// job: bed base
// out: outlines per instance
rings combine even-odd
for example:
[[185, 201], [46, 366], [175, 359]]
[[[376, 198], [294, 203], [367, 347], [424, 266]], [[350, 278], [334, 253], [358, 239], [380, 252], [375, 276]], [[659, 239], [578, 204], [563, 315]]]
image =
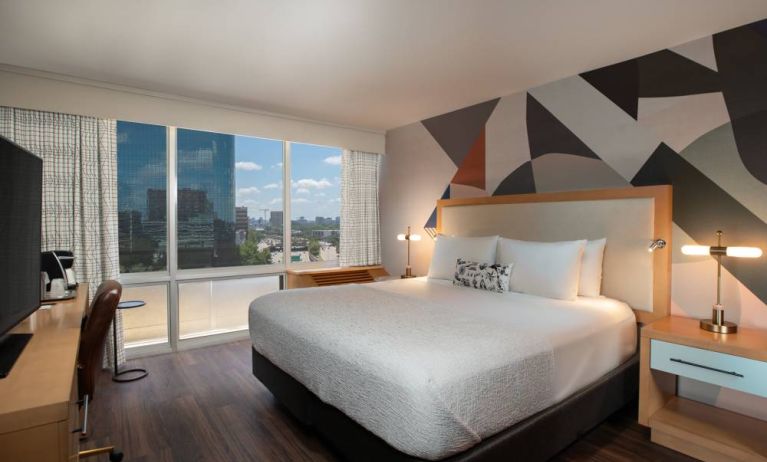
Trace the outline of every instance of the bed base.
[[[445, 462], [477, 462], [518, 460], [523, 461], [543, 461], [552, 457], [637, 397], [638, 391], [638, 353], [627, 361], [578, 393], [484, 440], [470, 449], [441, 460]], [[310, 427], [348, 461], [394, 462], [411, 462], [424, 460], [400, 452], [334, 407], [323, 402], [302, 384], [253, 349], [253, 373], [271, 392], [280, 403], [303, 424]]]

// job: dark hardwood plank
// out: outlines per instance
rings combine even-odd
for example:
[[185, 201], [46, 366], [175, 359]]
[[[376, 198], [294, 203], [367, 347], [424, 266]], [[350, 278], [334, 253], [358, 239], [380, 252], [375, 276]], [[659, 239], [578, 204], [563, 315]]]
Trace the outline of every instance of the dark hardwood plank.
[[[109, 372], [105, 371], [100, 375], [91, 409], [91, 437], [83, 444], [84, 448], [115, 444], [124, 451], [126, 461], [150, 462], [193, 461], [297, 461], [328, 462], [337, 460], [332, 451], [302, 426], [277, 404], [270, 393], [251, 373], [250, 345], [247, 340], [222, 345], [141, 359], [130, 363], [149, 369], [149, 377], [136, 382], [117, 383], [111, 382]], [[593, 461], [615, 462], [644, 460], [651, 461], [689, 461], [693, 459], [649, 442], [649, 430], [636, 424], [635, 404], [612, 417], [555, 458], [556, 462]]]

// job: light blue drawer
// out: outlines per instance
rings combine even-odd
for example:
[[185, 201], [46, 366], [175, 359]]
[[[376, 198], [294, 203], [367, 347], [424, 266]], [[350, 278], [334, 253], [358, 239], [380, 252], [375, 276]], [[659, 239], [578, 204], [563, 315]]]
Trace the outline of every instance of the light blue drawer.
[[651, 353], [650, 358], [651, 368], [708, 383], [737, 390], [767, 398], [767, 362], [758, 361], [737, 356], [680, 345], [657, 340], [651, 340]]

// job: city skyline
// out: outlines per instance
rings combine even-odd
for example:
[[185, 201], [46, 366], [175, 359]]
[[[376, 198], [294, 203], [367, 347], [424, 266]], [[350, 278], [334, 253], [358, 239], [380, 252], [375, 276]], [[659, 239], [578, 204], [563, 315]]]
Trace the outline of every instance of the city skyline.
[[[229, 213], [223, 213], [221, 200], [214, 204], [218, 217], [232, 221], [235, 206], [247, 206], [251, 217], [263, 216], [263, 209], [284, 210], [282, 202], [282, 141], [235, 135], [228, 135], [179, 129], [179, 134], [211, 136], [219, 140], [234, 139], [234, 179], [235, 197], [234, 206], [230, 207], [231, 202], [225, 201]], [[119, 179], [119, 194], [122, 209], [139, 210], [144, 217], [148, 214], [146, 193], [150, 189], [165, 191], [167, 174], [166, 153], [166, 127], [160, 126], [118, 121], [119, 147], [126, 154], [119, 157], [119, 168], [124, 171], [131, 171], [133, 175], [121, 175]], [[341, 148], [296, 143], [292, 143], [291, 219], [319, 216], [333, 217], [340, 216], [340, 200]], [[217, 196], [191, 179], [184, 179], [183, 171], [190, 161], [199, 165], [201, 160], [183, 156], [183, 151], [194, 151], [197, 157], [208, 157], [203, 161], [212, 162], [210, 150], [192, 149], [188, 142], [184, 145], [184, 136], [180, 136], [179, 153], [179, 189], [197, 189], [206, 190], [209, 196]]]
[[[322, 216], [340, 216], [340, 183], [342, 150], [338, 148], [298, 143], [291, 143], [291, 218]], [[236, 206], [247, 206], [251, 217], [263, 216], [263, 208], [272, 211], [284, 211], [282, 187], [283, 172], [282, 157], [282, 142], [278, 141], [242, 136], [235, 136], [235, 164]]]
[[[282, 218], [277, 225], [275, 218], [283, 216], [283, 143], [279, 141], [185, 129], [177, 129], [177, 240], [179, 269], [277, 262], [283, 260], [281, 237]], [[163, 269], [166, 265], [167, 227], [167, 127], [118, 121], [118, 219], [121, 270], [127, 272]], [[294, 224], [294, 238], [289, 257], [294, 261], [310, 261], [335, 259], [337, 255], [340, 206], [341, 149], [295, 143], [291, 143], [291, 220]]]

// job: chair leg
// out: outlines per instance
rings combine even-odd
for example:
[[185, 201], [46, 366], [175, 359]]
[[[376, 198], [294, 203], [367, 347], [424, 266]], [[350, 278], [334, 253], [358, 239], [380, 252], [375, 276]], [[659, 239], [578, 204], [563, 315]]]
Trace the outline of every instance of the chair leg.
[[83, 400], [79, 402], [82, 410], [83, 410], [82, 427], [78, 429], [80, 433], [79, 439], [82, 441], [86, 440], [88, 437], [88, 418], [89, 404], [90, 398], [89, 400], [89, 395], [86, 394]]
[[85, 458], [107, 453], [109, 454], [109, 460], [112, 462], [121, 462], [124, 456], [122, 452], [117, 449], [113, 446], [106, 446], [108, 447], [97, 448], [80, 451], [78, 455], [80, 459], [81, 458]]

